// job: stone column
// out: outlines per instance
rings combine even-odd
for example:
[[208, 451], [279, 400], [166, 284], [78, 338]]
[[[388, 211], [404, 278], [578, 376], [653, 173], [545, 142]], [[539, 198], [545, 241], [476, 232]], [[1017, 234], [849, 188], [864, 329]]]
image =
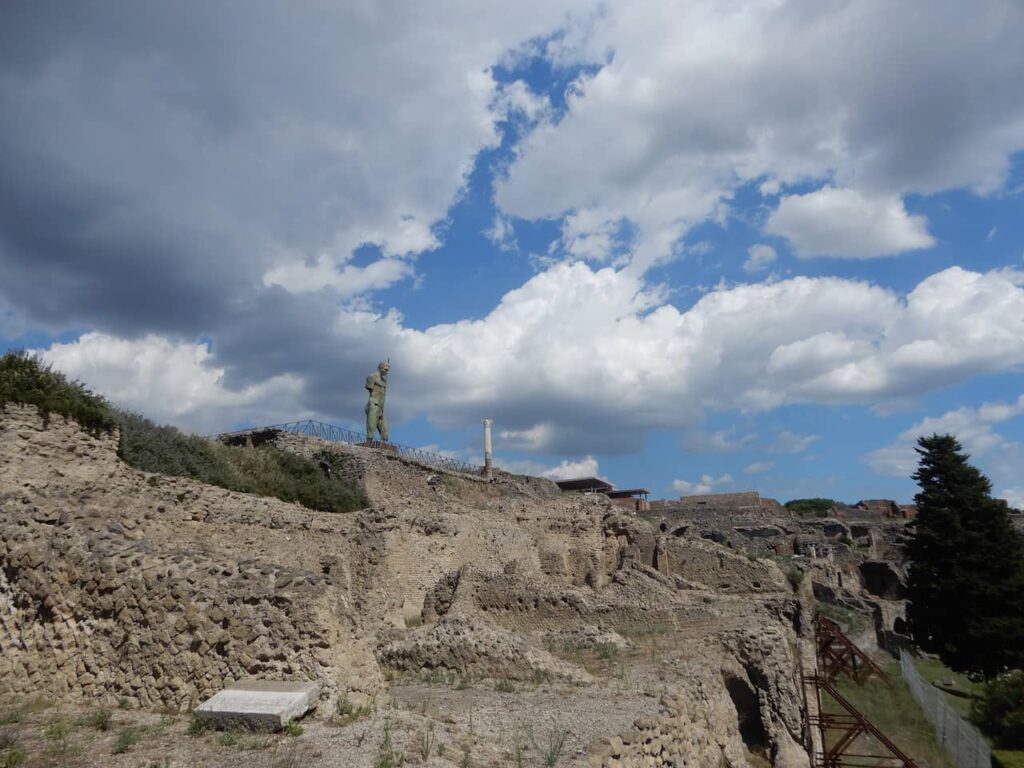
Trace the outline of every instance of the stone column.
[[484, 476], [488, 479], [492, 477], [493, 466], [492, 463], [492, 452], [491, 427], [493, 423], [493, 419], [483, 419], [482, 421], [484, 428]]

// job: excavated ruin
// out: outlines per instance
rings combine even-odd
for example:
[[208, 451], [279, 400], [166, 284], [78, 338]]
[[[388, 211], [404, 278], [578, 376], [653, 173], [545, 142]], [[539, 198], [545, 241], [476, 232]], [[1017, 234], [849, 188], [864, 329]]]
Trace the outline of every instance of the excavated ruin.
[[[548, 481], [499, 473], [493, 481], [436, 471], [385, 452], [279, 435], [278, 448], [311, 453], [326, 448], [346, 454], [345, 470], [363, 487], [373, 506], [350, 515], [315, 512], [296, 505], [133, 469], [117, 459], [117, 436], [92, 436], [58, 415], [44, 421], [34, 408], [9, 405], [0, 418], [0, 694], [44, 694], [66, 702], [123, 702], [142, 709], [169, 708], [184, 712], [233, 681], [244, 678], [317, 680], [323, 696], [316, 718], [329, 719], [339, 699], [390, 713], [399, 731], [412, 709], [473, 750], [473, 766], [508, 762], [510, 722], [539, 731], [542, 718], [559, 718], [571, 736], [560, 765], [623, 766], [806, 766], [798, 660], [808, 632], [808, 604], [772, 561], [744, 556], [711, 541], [665, 533], [598, 496], [563, 495]], [[333, 763], [351, 744], [339, 741], [334, 752], [309, 760], [311, 765], [373, 765], [368, 749]], [[473, 702], [467, 732], [463, 718], [429, 714], [432, 708]], [[464, 691], [436, 681], [450, 675], [473, 681]], [[427, 758], [429, 765], [456, 765], [458, 756]]]

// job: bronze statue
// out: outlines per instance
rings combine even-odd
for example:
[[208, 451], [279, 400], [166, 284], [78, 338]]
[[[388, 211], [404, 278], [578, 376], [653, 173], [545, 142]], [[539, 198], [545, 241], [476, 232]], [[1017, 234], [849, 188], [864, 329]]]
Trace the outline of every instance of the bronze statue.
[[383, 361], [378, 364], [377, 369], [367, 377], [365, 387], [370, 394], [365, 408], [367, 441], [372, 441], [376, 439], [376, 435], [379, 431], [381, 441], [388, 442], [388, 426], [384, 411], [388, 375], [390, 367], [388, 362]]

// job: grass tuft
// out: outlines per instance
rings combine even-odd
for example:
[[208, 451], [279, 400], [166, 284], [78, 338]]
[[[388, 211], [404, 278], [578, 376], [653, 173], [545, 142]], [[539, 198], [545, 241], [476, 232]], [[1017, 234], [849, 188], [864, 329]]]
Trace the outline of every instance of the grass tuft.
[[197, 717], [193, 716], [187, 728], [187, 734], [192, 737], [198, 737], [203, 735], [207, 730], [209, 726], [208, 722]]
[[140, 732], [133, 728], [127, 728], [119, 732], [111, 754], [122, 754], [127, 752], [136, 744], [140, 741], [141, 737]]
[[514, 693], [518, 690], [515, 684], [512, 680], [506, 679], [500, 679], [495, 682], [494, 687], [495, 691], [505, 693]]
[[112, 717], [112, 712], [106, 708], [100, 708], [85, 716], [81, 721], [84, 726], [91, 727], [102, 732], [107, 732], [110, 728]]
[[554, 768], [560, 759], [570, 732], [558, 723], [553, 722], [542, 743], [534, 742], [533, 746], [540, 753], [542, 764], [547, 768]]
[[378, 756], [374, 764], [374, 768], [401, 768], [405, 763], [405, 754], [396, 750], [393, 744], [391, 732], [391, 725], [389, 720], [385, 720], [381, 743], [378, 752]]
[[18, 768], [25, 761], [27, 756], [20, 743], [14, 735], [0, 732], [0, 768]]
[[347, 695], [340, 695], [335, 703], [335, 714], [339, 720], [334, 724], [341, 725], [345, 725], [369, 717], [373, 712], [373, 706], [369, 704], [356, 705], [349, 699]]
[[217, 740], [218, 744], [221, 746], [230, 748], [238, 746], [240, 742], [240, 736], [238, 732], [234, 730], [225, 730], [218, 735]]
[[417, 741], [417, 746], [421, 760], [425, 762], [429, 759], [434, 750], [436, 743], [434, 727], [432, 724], [429, 728], [422, 731], [418, 734]]

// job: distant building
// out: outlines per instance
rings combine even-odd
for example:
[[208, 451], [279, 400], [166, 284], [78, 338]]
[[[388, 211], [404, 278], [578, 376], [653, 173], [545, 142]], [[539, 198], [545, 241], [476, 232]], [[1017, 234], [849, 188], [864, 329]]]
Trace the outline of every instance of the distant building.
[[764, 507], [761, 495], [755, 491], [709, 494], [685, 496], [680, 497], [679, 505], [684, 508], [699, 510], [703, 508], [726, 509], [733, 509], [739, 511], [759, 511]]
[[786, 510], [774, 499], [766, 497], [755, 491], [682, 496], [677, 502], [671, 502], [671, 507], [676, 511], [683, 514], [704, 512], [708, 513], [740, 515], [759, 514], [785, 514]]
[[872, 517], [880, 517], [891, 518], [901, 516], [898, 506], [895, 501], [884, 499], [871, 499], [867, 500], [861, 500], [854, 505], [853, 509], [861, 511]]
[[649, 491], [643, 488], [625, 489], [616, 489], [614, 485], [604, 480], [594, 477], [586, 477], [559, 481], [555, 482], [561, 490], [569, 492], [590, 493], [599, 493], [608, 497], [618, 505], [629, 509], [634, 512], [645, 511], [649, 509], [648, 495]]
[[618, 489], [607, 492], [605, 494], [617, 504], [630, 509], [636, 512], [647, 511], [651, 508], [648, 500], [649, 490], [642, 488], [636, 488], [632, 489]]
[[895, 501], [886, 499], [869, 499], [860, 501], [851, 507], [838, 508], [836, 516], [842, 518], [869, 519], [901, 519], [908, 520], [916, 517], [917, 509], [915, 505], [899, 505]]

